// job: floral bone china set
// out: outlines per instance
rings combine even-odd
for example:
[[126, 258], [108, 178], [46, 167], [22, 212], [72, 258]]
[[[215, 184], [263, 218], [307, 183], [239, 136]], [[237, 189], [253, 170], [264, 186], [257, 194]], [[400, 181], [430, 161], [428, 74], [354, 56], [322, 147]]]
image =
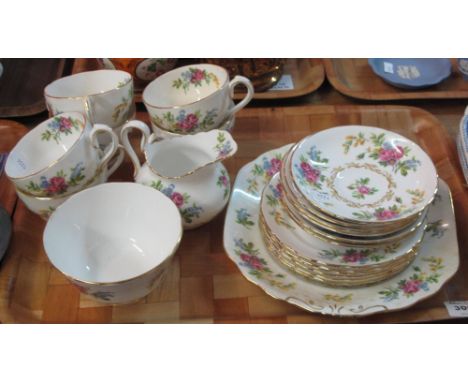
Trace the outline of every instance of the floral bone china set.
[[[216, 65], [198, 64], [174, 69], [154, 79], [143, 91], [143, 101], [149, 113], [153, 132], [144, 122], [134, 120], [133, 81], [130, 74], [117, 70], [102, 70], [81, 73], [60, 79], [45, 87], [45, 96], [51, 117], [24, 136], [10, 153], [5, 170], [27, 208], [48, 220], [43, 237], [46, 253], [51, 263], [84, 293], [102, 302], [128, 303], [145, 297], [164, 277], [181, 240], [183, 229], [192, 229], [208, 222], [221, 212], [230, 199], [224, 230], [224, 244], [227, 254], [247, 278], [264, 289], [270, 295], [314, 312], [344, 315], [361, 315], [403, 308], [434, 293], [451, 277], [458, 267], [458, 256], [443, 261], [431, 255], [431, 249], [451, 245], [456, 239], [450, 193], [446, 185], [439, 180], [433, 162], [418, 145], [398, 134], [378, 128], [363, 126], [335, 127], [309, 136], [297, 143], [266, 153], [239, 171], [231, 196], [230, 179], [222, 161], [237, 153], [237, 145], [229, 132], [234, 124], [234, 115], [253, 98], [253, 86], [247, 78], [236, 75], [231, 81], [226, 70]], [[125, 151], [134, 165], [134, 183], [105, 183], [122, 162]], [[144, 155], [142, 164], [128, 138], [134, 129], [142, 135], [139, 145]], [[248, 88], [244, 99], [235, 105], [232, 99], [233, 90], [239, 83]], [[435, 241], [445, 231], [449, 231], [439, 243]]]
[[[144, 91], [144, 100], [152, 119], [153, 135], [145, 123], [132, 119], [135, 113], [132, 74], [118, 70], [100, 70], [80, 73], [59, 79], [45, 87], [44, 94], [51, 117], [27, 133], [12, 150], [5, 166], [5, 172], [15, 186], [18, 196], [31, 211], [48, 220], [44, 234], [44, 247], [50, 262], [83, 292], [100, 301], [111, 303], [127, 303], [141, 298], [148, 294], [164, 276], [181, 239], [183, 228], [195, 228], [213, 219], [228, 203], [230, 192], [230, 179], [222, 161], [236, 153], [237, 145], [228, 131], [233, 125], [234, 115], [253, 98], [253, 88], [248, 78], [237, 76], [230, 80], [227, 71], [219, 66], [204, 64], [177, 68], [153, 80]], [[135, 183], [106, 183], [108, 178], [122, 163], [126, 151], [135, 166]], [[141, 131], [141, 148], [145, 156], [145, 163], [141, 165], [127, 135], [134, 129]], [[238, 84], [246, 85], [248, 91], [244, 99], [234, 106], [231, 95]], [[154, 219], [161, 214], [164, 219]]]

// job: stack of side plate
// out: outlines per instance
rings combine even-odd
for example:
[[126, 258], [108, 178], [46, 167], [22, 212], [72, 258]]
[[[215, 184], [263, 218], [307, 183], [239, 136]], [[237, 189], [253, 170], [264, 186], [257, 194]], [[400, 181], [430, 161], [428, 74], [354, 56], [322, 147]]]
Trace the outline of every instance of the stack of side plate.
[[291, 147], [283, 160], [280, 173], [273, 177], [262, 194], [260, 220], [259, 224], [266, 246], [282, 265], [308, 279], [335, 286], [358, 286], [382, 281], [402, 271], [414, 260], [424, 235], [427, 210], [437, 191], [437, 173], [431, 160], [419, 146], [400, 135], [378, 128], [359, 126], [344, 126], [326, 130], [308, 137]]

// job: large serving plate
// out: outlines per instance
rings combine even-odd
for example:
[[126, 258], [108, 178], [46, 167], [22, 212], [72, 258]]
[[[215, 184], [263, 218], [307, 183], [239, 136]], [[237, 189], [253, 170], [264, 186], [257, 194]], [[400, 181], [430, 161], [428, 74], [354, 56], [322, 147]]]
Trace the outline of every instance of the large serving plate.
[[235, 262], [239, 269], [246, 278], [263, 289], [266, 293], [275, 298], [286, 301], [309, 311], [325, 314], [345, 316], [362, 316], [382, 312], [404, 309], [436, 293], [458, 270], [459, 260], [455, 221], [450, 192], [447, 185], [441, 180], [438, 194], [428, 213], [428, 228], [417, 258], [404, 272], [388, 280], [368, 287], [356, 288], [331, 288], [303, 280], [281, 267], [268, 252], [263, 242], [258, 225], [260, 202], [257, 191], [253, 192], [249, 191], [250, 184], [256, 184], [258, 189], [265, 187], [268, 179], [255, 173], [255, 166], [262, 166], [263, 162], [281, 158], [291, 146], [288, 145], [266, 153], [240, 170], [236, 179], [226, 217], [224, 232], [224, 246], [229, 258]]
[[358, 222], [386, 223], [400, 221], [415, 215], [422, 211], [431, 201], [437, 188], [437, 172], [429, 156], [415, 143], [400, 135], [383, 129], [365, 126], [340, 126], [323, 131], [306, 138], [297, 144], [291, 155], [291, 169], [294, 183], [307, 201], [324, 213], [345, 221]]

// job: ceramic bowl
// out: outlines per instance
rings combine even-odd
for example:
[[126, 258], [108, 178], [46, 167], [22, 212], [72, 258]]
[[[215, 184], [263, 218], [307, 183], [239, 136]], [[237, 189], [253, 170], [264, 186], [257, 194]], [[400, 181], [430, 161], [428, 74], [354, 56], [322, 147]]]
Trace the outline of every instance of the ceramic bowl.
[[[16, 188], [24, 194], [41, 197], [49, 197], [64, 196], [82, 189], [91, 183], [96, 173], [104, 168], [117, 151], [119, 147], [117, 135], [106, 125], [96, 125], [92, 127], [86, 117], [78, 112], [70, 112], [57, 115], [40, 124], [23, 136], [10, 153], [5, 166], [5, 173], [14, 184]], [[103, 133], [110, 138], [111, 143], [103, 155], [97, 144], [97, 135]]]
[[[172, 133], [183, 134], [191, 134], [216, 129], [227, 119], [246, 106], [253, 96], [253, 86], [247, 78], [238, 75], [230, 82], [228, 73], [224, 68], [214, 65], [204, 64], [186, 66], [175, 69], [157, 78], [146, 87], [143, 93], [143, 100], [148, 111], [153, 125]], [[243, 100], [236, 105], [232, 105], [232, 96], [234, 89], [239, 83], [246, 86], [248, 90]]]
[[425, 58], [372, 58], [367, 61], [374, 72], [384, 80], [394, 86], [404, 88], [422, 88], [438, 84], [447, 78], [451, 75], [451, 60], [444, 58], [439, 59]]
[[99, 123], [105, 124], [113, 128], [117, 128], [130, 119], [134, 106], [134, 102], [133, 98], [134, 94], [132, 76], [127, 72], [115, 70], [95, 70], [76, 74], [58, 79], [46, 86], [44, 91], [47, 107], [51, 115], [59, 114], [63, 112], [80, 111], [88, 116], [92, 124]]
[[362, 223], [371, 223], [375, 225], [390, 224], [409, 219], [423, 211], [433, 199], [437, 189], [437, 173], [434, 165], [428, 155], [415, 143], [396, 133], [375, 127], [363, 126], [341, 126], [322, 131], [305, 138], [294, 147], [291, 156], [290, 165], [293, 181], [303, 199], [319, 211], [343, 221]]
[[44, 231], [43, 240], [45, 251], [51, 263], [84, 293], [102, 302], [113, 303], [128, 303], [142, 298], [151, 292], [165, 274], [182, 237], [182, 227], [180, 215], [175, 205], [161, 193], [149, 187], [134, 183], [107, 183], [83, 191], [71, 197], [50, 216]]

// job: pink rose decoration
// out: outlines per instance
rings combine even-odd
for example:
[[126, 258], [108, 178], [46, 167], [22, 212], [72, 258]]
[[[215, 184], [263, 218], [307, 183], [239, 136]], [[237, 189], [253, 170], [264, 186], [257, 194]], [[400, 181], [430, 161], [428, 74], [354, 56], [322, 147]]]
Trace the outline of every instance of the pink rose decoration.
[[196, 69], [193, 73], [192, 71], [191, 81], [192, 83], [196, 83], [199, 82], [204, 79], [204, 74], [202, 70]]
[[311, 183], [316, 183], [319, 178], [320, 174], [320, 170], [311, 167], [307, 162], [302, 162], [301, 165], [301, 169], [302, 169], [307, 180]]
[[240, 256], [242, 260], [246, 263], [251, 267], [255, 269], [260, 270], [264, 267], [263, 266], [261, 262], [256, 256], [252, 256], [245, 254], [241, 254]]
[[404, 153], [404, 149], [400, 146], [396, 146], [398, 147], [395, 149], [387, 149], [381, 148], [379, 152], [379, 160], [385, 162], [386, 162], [392, 165], [396, 163], [399, 159], [403, 157]]
[[389, 210], [383, 210], [374, 214], [376, 216], [378, 220], [386, 220], [391, 219], [396, 216], [397, 216], [397, 213], [393, 211]]
[[61, 118], [59, 124], [59, 131], [64, 132], [62, 131], [69, 130], [72, 128], [72, 124], [70, 119], [66, 118]]
[[64, 178], [62, 177], [52, 177], [49, 181], [49, 183], [47, 188], [47, 192], [50, 194], [54, 194], [66, 192], [66, 191], [68, 187]]
[[283, 192], [283, 186], [280, 182], [278, 185], [277, 183], [276, 189], [279, 195], [282, 196]]
[[350, 263], [354, 263], [358, 262], [364, 258], [365, 257], [363, 253], [361, 252], [351, 252], [353, 253], [348, 253], [343, 256], [343, 260], [346, 262]]
[[414, 293], [419, 291], [421, 282], [420, 280], [409, 280], [404, 284], [403, 289], [403, 291], [407, 294], [409, 294]]
[[179, 127], [183, 130], [187, 131], [192, 129], [198, 126], [198, 117], [194, 114], [188, 114], [183, 121], [179, 123]]
[[226, 176], [220, 176], [220, 178], [219, 178], [221, 182], [225, 187], [226, 185], [227, 187], [228, 183]]
[[359, 193], [364, 194], [369, 194], [370, 190], [367, 186], [362, 185], [360, 186], [359, 186], [357, 190], [358, 190]]
[[276, 158], [272, 158], [270, 162], [270, 167], [267, 172], [267, 174], [271, 177], [277, 173], [278, 172], [279, 172], [281, 167], [282, 161]]
[[171, 196], [171, 200], [174, 202], [177, 207], [181, 207], [182, 206], [184, 202], [184, 198], [183, 197], [180, 193], [176, 192], [173, 192]]

